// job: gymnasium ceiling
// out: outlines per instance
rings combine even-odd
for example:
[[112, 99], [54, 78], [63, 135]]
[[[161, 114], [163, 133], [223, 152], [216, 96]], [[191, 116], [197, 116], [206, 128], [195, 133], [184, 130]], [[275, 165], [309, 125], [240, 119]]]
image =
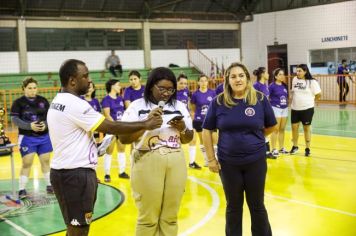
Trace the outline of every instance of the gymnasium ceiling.
[[257, 13], [276, 11], [339, 2], [346, 0], [0, 0], [0, 17], [42, 17], [89, 18], [142, 20], [143, 19], [158, 20], [162, 19], [167, 20], [184, 20], [189, 21], [193, 20], [202, 21], [228, 21], [239, 22], [252, 20], [252, 14]]

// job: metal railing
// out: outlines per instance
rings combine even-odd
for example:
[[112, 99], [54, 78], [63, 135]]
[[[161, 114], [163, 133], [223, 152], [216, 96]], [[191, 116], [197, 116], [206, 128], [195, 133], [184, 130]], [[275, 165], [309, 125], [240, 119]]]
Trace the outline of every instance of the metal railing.
[[213, 79], [217, 78], [222, 76], [217, 72], [221, 71], [217, 64], [215, 63], [210, 59], [195, 46], [193, 42], [189, 41], [187, 41], [188, 59], [188, 66], [190, 67], [194, 67], [198, 70], [203, 74], [212, 79]]

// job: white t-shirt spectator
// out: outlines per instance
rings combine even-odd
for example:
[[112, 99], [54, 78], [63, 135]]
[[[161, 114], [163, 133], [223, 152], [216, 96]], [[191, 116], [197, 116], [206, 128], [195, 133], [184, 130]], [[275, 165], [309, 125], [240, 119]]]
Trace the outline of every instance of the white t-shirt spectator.
[[47, 119], [50, 137], [54, 150], [54, 154], [51, 163], [51, 168], [56, 169], [92, 168], [94, 168], [97, 164], [97, 149], [93, 135], [93, 131], [105, 120], [104, 116], [93, 109], [88, 102], [70, 93], [58, 93], [50, 105], [50, 108], [48, 112]]
[[[134, 144], [134, 148], [138, 150], [152, 150], [157, 149], [161, 147], [180, 148], [181, 147], [180, 136], [178, 130], [174, 128], [167, 124], [169, 120], [178, 115], [182, 115], [185, 117], [183, 119], [188, 130], [192, 130], [192, 120], [185, 104], [177, 100], [175, 106], [167, 104], [163, 107], [164, 114], [162, 115], [163, 121], [162, 125], [160, 128], [148, 131], [145, 132]], [[147, 104], [144, 99], [145, 98], [141, 98], [132, 102], [124, 113], [121, 121], [138, 121], [146, 119], [148, 115], [151, 110], [156, 108], [157, 105], [150, 103]]]
[[296, 110], [305, 110], [311, 108], [315, 106], [315, 95], [321, 93], [321, 89], [318, 82], [315, 79], [311, 80], [299, 79], [296, 77], [294, 77], [292, 83], [292, 100], [291, 109]]

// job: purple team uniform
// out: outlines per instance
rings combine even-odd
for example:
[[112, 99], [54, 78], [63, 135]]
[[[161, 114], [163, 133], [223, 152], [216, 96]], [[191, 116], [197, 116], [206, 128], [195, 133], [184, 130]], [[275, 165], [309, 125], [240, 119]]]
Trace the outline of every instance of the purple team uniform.
[[118, 98], [114, 99], [108, 95], [104, 97], [101, 103], [103, 109], [106, 108], [110, 108], [110, 115], [114, 121], [121, 120], [122, 117], [125, 109], [123, 100], [121, 96], [117, 96], [117, 97]]
[[210, 89], [209, 89], [204, 93], [203, 93], [199, 90], [198, 90], [192, 94], [191, 103], [196, 105], [196, 109], [194, 117], [194, 120], [203, 122], [205, 117], [208, 110], [208, 108], [211, 102], [216, 95], [215, 91]]
[[202, 124], [204, 120], [210, 104], [213, 99], [216, 95], [215, 91], [210, 89], [209, 89], [204, 93], [203, 93], [199, 90], [198, 90], [192, 94], [191, 101], [192, 104], [195, 104], [196, 108], [193, 121], [193, 127], [197, 132], [201, 132], [202, 130]]
[[[45, 122], [47, 127], [46, 119], [47, 121], [47, 113], [49, 108], [49, 104], [45, 97], [37, 95], [34, 99], [30, 99], [25, 96], [23, 96], [14, 101], [11, 108], [11, 117], [17, 117], [23, 121], [29, 123], [36, 122]], [[19, 128], [19, 143], [21, 155], [24, 156], [31, 153], [36, 153], [39, 155], [53, 151], [52, 145], [49, 137], [48, 130], [48, 126], [44, 131], [36, 132], [32, 130], [28, 130]]]
[[283, 84], [279, 85], [275, 83], [271, 83], [269, 87], [269, 91], [270, 95], [269, 97], [271, 105], [274, 107], [281, 108], [279, 109], [284, 109], [288, 107], [288, 91], [286, 85], [282, 83]]
[[176, 100], [177, 99], [179, 101], [183, 102], [186, 106], [188, 109], [189, 96], [189, 92], [188, 88], [186, 88], [182, 90], [177, 90]]
[[261, 92], [268, 98], [270, 94], [268, 87], [268, 85], [267, 84], [263, 84], [257, 81], [254, 85], [253, 85], [256, 90]]
[[246, 104], [243, 99], [234, 99], [234, 101], [239, 104], [230, 108], [223, 105], [217, 105], [217, 98], [214, 98], [208, 110], [203, 126], [204, 129], [212, 130], [219, 129], [218, 146], [217, 154], [219, 161], [223, 161], [227, 163], [239, 165], [249, 163], [266, 158], [266, 149], [264, 132], [264, 128], [273, 126], [277, 123], [271, 106], [267, 98], [265, 96], [262, 101], [258, 100], [257, 104], [253, 106]]
[[126, 88], [124, 92], [124, 101], [128, 101], [132, 102], [138, 99], [143, 97], [145, 88], [145, 86], [141, 85], [141, 88], [138, 90], [133, 89], [131, 86]]
[[[101, 107], [99, 102], [98, 99], [94, 98], [93, 97], [91, 101], [89, 101], [85, 100], [92, 106], [95, 111], [101, 112]], [[86, 99], [82, 96], [80, 97], [84, 100]]]

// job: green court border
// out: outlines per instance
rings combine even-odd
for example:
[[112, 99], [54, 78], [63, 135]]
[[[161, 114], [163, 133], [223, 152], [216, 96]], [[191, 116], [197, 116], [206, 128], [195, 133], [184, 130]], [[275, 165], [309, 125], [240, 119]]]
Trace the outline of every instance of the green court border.
[[[108, 215], [120, 207], [125, 201], [126, 200], [125, 195], [121, 190], [113, 186], [107, 184], [101, 183], [97, 183], [103, 185], [107, 187], [109, 187], [117, 191], [121, 198], [121, 201], [118, 202], [115, 207], [114, 207], [109, 211], [103, 214], [97, 218], [95, 218], [92, 222], [92, 223]], [[62, 229], [64, 230], [60, 230], [52, 232], [48, 232], [45, 234], [43, 234], [40, 236], [51, 235], [62, 232], [66, 231], [66, 228]], [[5, 220], [0, 219], [0, 223], [1, 222]], [[61, 217], [63, 216], [61, 215], [60, 215]]]
[[[99, 183], [99, 184], [107, 186], [112, 188], [118, 192], [121, 196], [121, 202], [118, 203], [116, 207], [115, 207], [110, 211], [102, 215], [94, 220], [93, 221], [92, 223], [108, 215], [113, 212], [113, 211], [117, 209], [123, 204], [125, 200], [125, 196], [122, 191], [115, 187], [107, 184]], [[43, 236], [50, 235], [66, 231], [66, 229], [58, 231], [55, 232], [53, 232], [46, 234], [40, 236]]]

